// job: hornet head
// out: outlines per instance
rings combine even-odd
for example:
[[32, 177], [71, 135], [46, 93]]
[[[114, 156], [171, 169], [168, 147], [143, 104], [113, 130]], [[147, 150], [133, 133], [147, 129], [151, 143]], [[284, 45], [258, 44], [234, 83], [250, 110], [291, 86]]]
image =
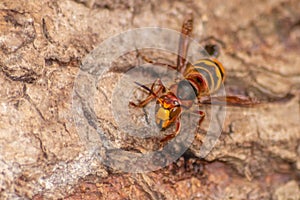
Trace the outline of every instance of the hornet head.
[[168, 92], [168, 93], [157, 98], [155, 114], [155, 120], [158, 127], [163, 130], [167, 128], [169, 126], [178, 118], [181, 113], [181, 108], [179, 100], [172, 92]]

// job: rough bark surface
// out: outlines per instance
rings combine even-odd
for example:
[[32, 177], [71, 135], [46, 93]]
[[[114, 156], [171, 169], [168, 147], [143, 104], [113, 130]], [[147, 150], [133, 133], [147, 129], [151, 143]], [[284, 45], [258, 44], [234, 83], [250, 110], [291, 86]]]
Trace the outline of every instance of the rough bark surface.
[[[28, 1], [1, 0], [0, 5], [0, 144], [0, 199], [34, 199], [221, 199], [300, 199], [300, 106], [300, 4], [299, 0], [245, 1], [240, 0], [222, 1], [218, 0], [204, 1], [122, 1], [118, 0]], [[94, 155], [80, 138], [73, 120], [72, 105], [72, 95], [74, 82], [84, 57], [103, 41], [111, 36], [126, 30], [139, 27], [160, 26], [180, 31], [182, 21], [188, 12], [193, 12], [195, 19], [193, 37], [204, 44], [203, 38], [215, 38], [208, 40], [218, 44], [222, 48], [219, 59], [227, 69], [226, 91], [230, 94], [237, 94], [249, 96], [259, 99], [264, 104], [251, 108], [228, 107], [223, 132], [217, 143], [208, 156], [203, 159], [199, 158], [199, 147], [203, 138], [203, 129], [195, 133], [195, 140], [187, 152], [174, 163], [162, 169], [150, 173], [132, 174], [118, 172], [103, 165]], [[96, 115], [100, 123], [110, 134], [110, 138], [123, 148], [130, 148], [132, 143], [136, 143], [136, 138], [124, 137], [112, 121], [109, 107], [101, 106], [103, 102], [110, 102], [112, 86], [123, 70], [114, 70], [99, 85]], [[141, 152], [155, 147], [155, 140], [141, 142], [137, 150]], [[125, 61], [116, 64], [118, 69], [127, 68], [129, 63]]]

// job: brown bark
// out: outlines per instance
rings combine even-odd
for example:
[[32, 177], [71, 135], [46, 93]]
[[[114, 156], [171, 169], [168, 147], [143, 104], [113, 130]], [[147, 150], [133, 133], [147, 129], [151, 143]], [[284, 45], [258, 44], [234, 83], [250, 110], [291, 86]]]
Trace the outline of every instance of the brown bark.
[[[65, 1], [19, 1], [1, 0], [0, 5], [0, 82], [2, 86], [0, 91], [0, 199], [13, 199], [19, 197], [34, 199], [208, 199], [300, 199], [300, 132], [299, 128], [300, 116], [299, 100], [300, 90], [300, 4], [298, 0], [248, 1], [233, 0], [229, 1], [141, 1], [85, 0]], [[213, 149], [205, 158], [201, 158], [199, 150], [209, 123], [207, 119], [195, 135], [195, 139], [189, 149], [175, 162], [161, 169], [152, 172], [133, 174], [115, 170], [104, 165], [95, 156], [76, 128], [72, 104], [73, 91], [81, 65], [88, 54], [102, 42], [114, 35], [123, 31], [139, 27], [159, 26], [176, 30], [180, 30], [184, 17], [191, 11], [194, 15], [194, 26], [193, 37], [203, 45], [207, 43], [216, 43], [221, 49], [219, 59], [225, 66], [227, 73], [225, 86], [228, 94], [250, 96], [261, 101], [261, 105], [249, 108], [235, 107], [228, 107], [222, 133]], [[131, 136], [126, 136], [114, 121], [109, 105], [112, 101], [113, 87], [132, 62], [136, 62], [135, 52], [126, 57], [114, 61], [114, 67], [97, 85], [95, 117], [102, 128], [109, 132], [108, 136], [117, 146], [131, 151], [146, 152], [150, 149], [158, 148], [159, 139], [144, 140]], [[173, 63], [173, 56], [160, 53], [163, 61]], [[155, 52], [150, 58], [156, 59]], [[203, 38], [211, 38], [204, 42]]]

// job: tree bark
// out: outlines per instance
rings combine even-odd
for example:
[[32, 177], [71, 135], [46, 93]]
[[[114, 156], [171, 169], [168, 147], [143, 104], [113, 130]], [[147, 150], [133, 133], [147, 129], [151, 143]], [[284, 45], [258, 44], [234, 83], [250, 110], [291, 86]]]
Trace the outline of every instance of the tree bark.
[[[0, 82], [2, 86], [0, 92], [0, 191], [1, 199], [27, 198], [32, 199], [228, 199], [300, 199], [300, 132], [299, 128], [300, 116], [299, 100], [300, 92], [300, 4], [298, 0], [248, 1], [233, 0], [229, 1], [142, 1], [87, 0], [59, 1], [18, 1], [2, 0], [0, 4]], [[92, 132], [99, 126], [116, 147], [137, 153], [146, 153], [151, 149], [159, 149], [159, 138], [141, 139], [136, 136], [125, 134], [114, 119], [113, 108], [114, 89], [125, 72], [131, 69], [133, 64], [142, 60], [134, 50], [114, 61], [113, 68], [95, 82], [95, 97], [93, 106], [83, 101], [82, 94], [90, 89], [79, 84], [81, 72], [87, 64], [94, 64], [85, 58], [94, 55], [97, 60], [102, 55], [92, 54], [107, 39], [124, 31], [136, 28], [157, 26], [180, 31], [184, 18], [191, 12], [194, 16], [193, 38], [201, 45], [217, 45], [220, 50], [219, 59], [226, 69], [225, 87], [227, 95], [241, 95], [256, 99], [261, 103], [248, 107], [226, 107], [226, 118], [222, 125], [223, 130], [209, 154], [203, 157], [201, 150], [209, 125], [209, 115], [197, 131], [189, 148], [174, 162], [154, 171], [141, 173], [128, 173], [105, 165], [100, 158], [105, 158], [109, 155], [107, 149], [95, 153], [91, 147], [93, 141], [99, 149], [105, 146]], [[152, 59], [173, 64], [177, 61], [171, 53], [152, 51], [140, 51]], [[132, 112], [143, 117], [127, 118], [128, 123], [145, 124], [154, 119], [144, 111], [130, 108]], [[83, 124], [87, 130], [82, 135], [74, 110], [82, 113], [86, 120]], [[142, 99], [143, 92], [137, 92], [132, 100]], [[76, 101], [80, 103], [83, 108], [73, 108]], [[120, 94], [130, 94], [125, 88]], [[205, 111], [210, 112], [211, 107], [207, 106]], [[89, 113], [91, 107], [95, 108]]]

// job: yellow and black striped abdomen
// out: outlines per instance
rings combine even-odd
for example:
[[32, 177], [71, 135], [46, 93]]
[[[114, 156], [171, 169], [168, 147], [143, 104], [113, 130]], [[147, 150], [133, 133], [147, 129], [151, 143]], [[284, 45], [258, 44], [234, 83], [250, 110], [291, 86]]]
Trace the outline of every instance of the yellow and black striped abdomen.
[[198, 91], [197, 95], [208, 95], [217, 91], [221, 86], [224, 81], [225, 77], [225, 71], [223, 66], [220, 62], [215, 59], [201, 59], [196, 62], [193, 66], [188, 69], [185, 74], [186, 79], [188, 79], [197, 90]]

